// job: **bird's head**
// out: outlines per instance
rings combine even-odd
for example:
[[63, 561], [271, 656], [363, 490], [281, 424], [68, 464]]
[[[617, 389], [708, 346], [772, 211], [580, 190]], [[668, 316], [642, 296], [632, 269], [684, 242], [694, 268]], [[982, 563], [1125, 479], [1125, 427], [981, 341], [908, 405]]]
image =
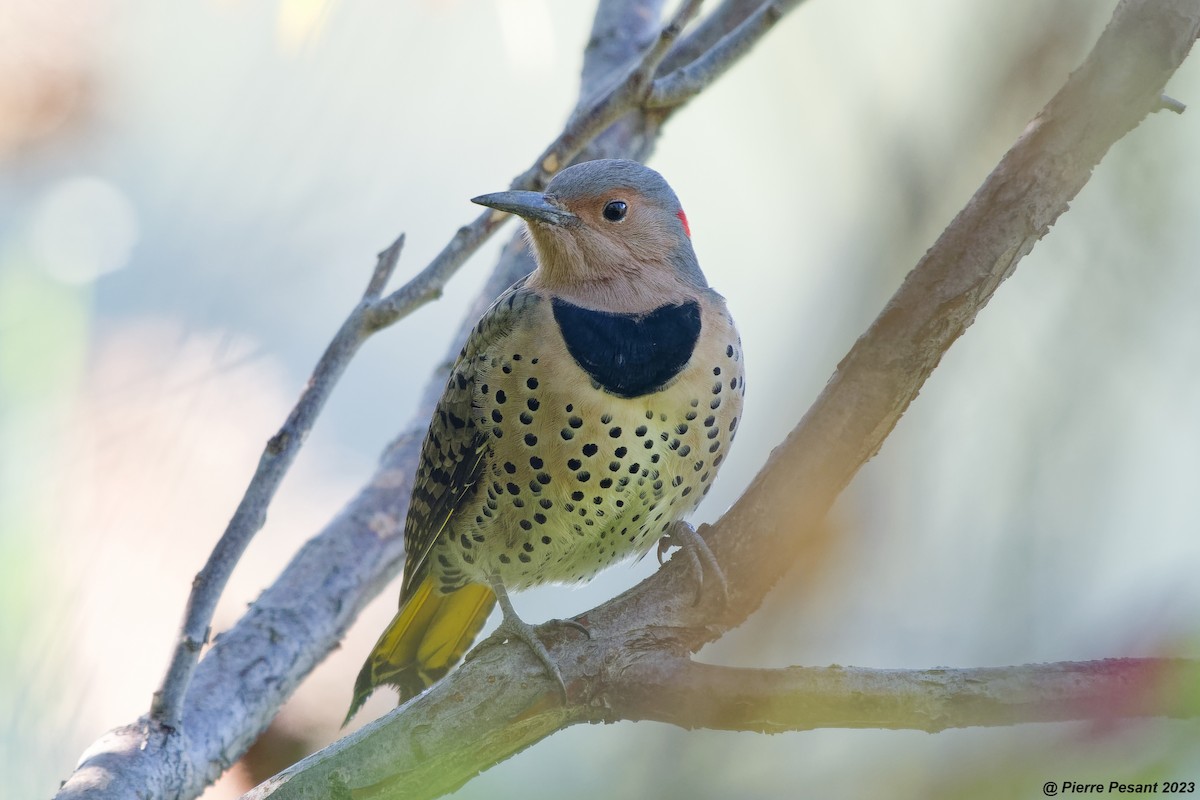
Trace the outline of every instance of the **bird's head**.
[[580, 163], [563, 170], [549, 182], [545, 192], [515, 191], [494, 193], [473, 198], [472, 202], [524, 217], [536, 250], [539, 269], [534, 282], [550, 290], [595, 303], [614, 304], [633, 310], [673, 301], [707, 287], [692, 247], [687, 219], [673, 190], [657, 172], [635, 161], [610, 159]]

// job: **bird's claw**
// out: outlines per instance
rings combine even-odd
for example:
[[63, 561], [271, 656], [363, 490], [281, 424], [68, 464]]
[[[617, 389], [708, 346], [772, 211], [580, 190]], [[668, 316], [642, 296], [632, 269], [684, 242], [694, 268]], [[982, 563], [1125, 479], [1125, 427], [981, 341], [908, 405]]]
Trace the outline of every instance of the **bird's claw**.
[[656, 552], [656, 557], [661, 568], [664, 564], [664, 556], [674, 543], [669, 533], [659, 539]]
[[729, 598], [728, 582], [714, 554], [698, 531], [686, 522], [680, 520], [673, 523], [667, 534], [658, 542], [657, 557], [661, 566], [663, 562], [663, 556], [670, 547], [678, 545], [682, 553], [686, 553], [696, 577], [697, 589], [693, 605], [699, 605], [704, 596], [705, 580], [706, 573], [715, 578], [721, 604], [725, 605]]
[[[502, 643], [506, 640], [517, 639], [525, 643], [542, 664], [547, 672], [557, 683], [564, 702], [568, 700], [566, 685], [559, 668], [538, 636], [535, 628], [519, 617], [513, 607], [503, 586], [497, 579], [491, 582], [503, 614], [503, 619], [495, 631], [468, 655], [468, 659], [488, 645]], [[590, 639], [591, 635], [586, 626], [575, 620], [554, 619], [547, 622], [546, 626], [565, 626], [580, 632]]]
[[[516, 616], [505, 618], [494, 632], [487, 638], [487, 643], [501, 643], [506, 640], [517, 639], [525, 643], [542, 664], [548, 673], [557, 683], [564, 703], [567, 699], [567, 689], [561, 671], [538, 636], [535, 628]], [[590, 639], [592, 633], [580, 622], [567, 619], [553, 619], [546, 622], [545, 626], [561, 626], [570, 628], [579, 632]]]
[[544, 625], [549, 626], [556, 626], [569, 628], [580, 633], [587, 639], [591, 639], [591, 631], [582, 623], [574, 619], [563, 619], [556, 618], [547, 621]]

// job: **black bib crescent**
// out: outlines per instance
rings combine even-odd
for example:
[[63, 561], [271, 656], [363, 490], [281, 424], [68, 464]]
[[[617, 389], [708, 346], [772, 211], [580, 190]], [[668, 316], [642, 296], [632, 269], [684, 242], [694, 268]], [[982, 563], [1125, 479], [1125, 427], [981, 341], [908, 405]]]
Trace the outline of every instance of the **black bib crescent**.
[[690, 360], [701, 330], [700, 310], [698, 302], [662, 306], [647, 314], [638, 315], [618, 314], [582, 308], [559, 299], [552, 299], [553, 313], [570, 355], [605, 390], [622, 398], [632, 398], [655, 392], [666, 386]]

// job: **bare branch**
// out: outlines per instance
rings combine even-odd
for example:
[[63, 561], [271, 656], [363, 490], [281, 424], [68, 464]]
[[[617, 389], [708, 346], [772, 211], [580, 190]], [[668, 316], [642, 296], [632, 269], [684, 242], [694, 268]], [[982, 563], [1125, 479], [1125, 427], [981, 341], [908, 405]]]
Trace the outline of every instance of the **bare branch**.
[[1141, 717], [1198, 717], [1200, 712], [1196, 699], [1173, 689], [1200, 684], [1200, 661], [1177, 659], [1122, 659], [966, 669], [889, 670], [834, 666], [822, 668], [738, 669], [697, 663], [685, 658], [640, 661], [630, 666], [603, 697], [611, 719], [654, 720], [689, 728], [768, 732], [811, 730], [819, 728], [866, 728], [920, 730], [933, 733], [952, 728]]
[[1165, 94], [1160, 96], [1160, 104], [1156, 110], [1167, 110], [1177, 114], [1181, 114], [1185, 112], [1187, 107], [1184, 103]]
[[784, 14], [783, 3], [766, 2], [732, 31], [721, 38], [710, 49], [690, 63], [655, 81], [644, 103], [649, 108], [660, 108], [680, 105], [695, 96], [719, 77], [766, 34]]
[[764, 4], [764, 0], [724, 0], [719, 6], [706, 14], [692, 29], [688, 34], [680, 39], [667, 55], [661, 65], [661, 71], [667, 73], [672, 72], [700, 57], [720, 39], [732, 31]]
[[394, 243], [378, 255], [377, 264], [363, 296], [365, 301], [377, 301], [393, 275], [403, 248], [405, 238], [402, 233]]
[[403, 235], [381, 253], [360, 304], [351, 312], [318, 362], [304, 391], [280, 430], [268, 440], [254, 475], [228, 526], [204, 566], [194, 579], [179, 640], [160, 689], [154, 693], [150, 713], [151, 724], [169, 731], [178, 729], [181, 723], [184, 698], [196, 666], [200, 650], [208, 639], [212, 617], [218, 601], [237, 562], [254, 536], [265, 522], [266, 510], [338, 380], [370, 331], [366, 323], [374, 306], [374, 300], [394, 271], [403, 247], [404, 239]]
[[[493, 648], [465, 665], [446, 681], [393, 713], [301, 761], [246, 794], [242, 800], [318, 800], [337, 787], [356, 797], [417, 800], [449, 793], [487, 767], [553, 733], [574, 724], [651, 719], [688, 728], [773, 732], [836, 728], [865, 728], [937, 731], [962, 727], [1147, 717], [1200, 717], [1196, 698], [1185, 691], [1200, 678], [1200, 661], [1176, 659], [1121, 659], [973, 669], [879, 670], [839, 666], [769, 670], [738, 669], [695, 663], [674, 649], [679, 643], [661, 630], [611, 638], [585, 646], [587, 665], [575, 670], [577, 652], [560, 662], [569, 671], [570, 703], [564, 707], [546, 687], [541, 668], [526, 650]], [[487, 702], [463, 701], [485, 693]]]
[[689, 21], [696, 15], [702, 0], [686, 0], [669, 23], [661, 31], [655, 42], [617, 85], [605, 92], [599, 99], [572, 115], [564, 130], [551, 145], [546, 148], [531, 167], [515, 179], [510, 188], [515, 189], [534, 189], [543, 187], [550, 178], [573, 159], [587, 143], [629, 111], [639, 106], [650, 87], [654, 74], [669, 48]]
[[372, 305], [368, 312], [368, 332], [374, 332], [392, 325], [427, 303], [440, 297], [445, 286], [449, 280], [466, 261], [495, 231], [503, 221], [490, 212], [479, 216], [467, 225], [460, 227], [451, 240], [426, 267], [402, 287]]

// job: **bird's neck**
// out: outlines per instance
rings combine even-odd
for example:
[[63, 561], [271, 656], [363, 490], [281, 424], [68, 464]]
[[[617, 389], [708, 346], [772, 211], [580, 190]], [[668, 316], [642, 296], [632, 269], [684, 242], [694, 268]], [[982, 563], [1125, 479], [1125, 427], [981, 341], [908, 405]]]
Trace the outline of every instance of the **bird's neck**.
[[530, 277], [526, 286], [581, 307], [623, 314], [645, 314], [663, 306], [680, 304], [696, 298], [696, 287], [688, 287], [664, 269], [644, 269], [631, 273], [616, 273], [581, 280], [574, 276], [564, 280], [553, 272], [540, 267]]

